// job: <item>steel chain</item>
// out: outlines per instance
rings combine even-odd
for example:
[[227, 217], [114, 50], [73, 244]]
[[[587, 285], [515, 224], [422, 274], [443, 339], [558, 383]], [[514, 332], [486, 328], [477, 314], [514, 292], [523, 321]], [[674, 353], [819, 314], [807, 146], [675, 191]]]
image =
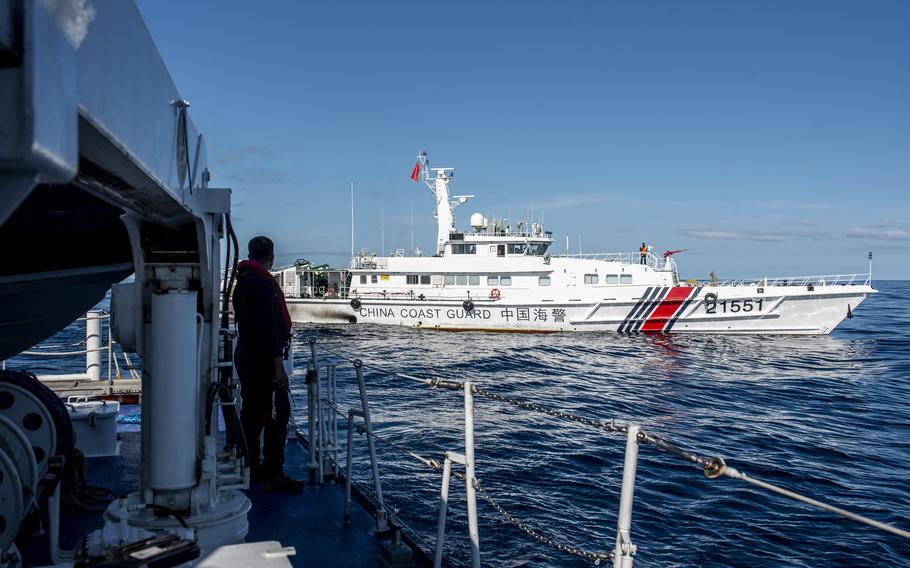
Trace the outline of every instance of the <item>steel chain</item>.
[[[603, 561], [611, 559], [613, 557], [612, 553], [588, 551], [573, 546], [556, 541], [536, 531], [529, 526], [512, 515], [496, 502], [486, 491], [475, 477], [473, 484], [478, 494], [508, 522], [529, 536], [542, 543], [559, 551], [592, 561], [596, 565], [600, 565]], [[459, 478], [464, 479], [463, 474]]]
[[[727, 467], [722, 457], [704, 457], [676, 445], [660, 437], [640, 431], [636, 439], [639, 444], [647, 444], [662, 452], [668, 453], [700, 467], [708, 479], [717, 479], [724, 476], [750, 483], [792, 499], [806, 503], [899, 536], [910, 539], [910, 532], [833, 506], [751, 477], [733, 468]], [[526, 410], [574, 422], [608, 432], [628, 434], [628, 425], [617, 425], [615, 420], [601, 421], [549, 408], [533, 403], [516, 400], [472, 386], [474, 394]], [[476, 477], [472, 483], [479, 494], [510, 523], [538, 541], [563, 552], [591, 560], [598, 565], [602, 560], [612, 558], [612, 554], [590, 552], [557, 542], [535, 531], [503, 509], [480, 485]], [[443, 380], [439, 378], [428, 379], [387, 371], [392, 375], [426, 384], [434, 389], [440, 387], [456, 390], [463, 390], [465, 383]], [[374, 436], [437, 471], [442, 468], [437, 461], [424, 458], [374, 434]], [[452, 475], [462, 481], [466, 479], [465, 475], [453, 470]]]
[[[590, 560], [597, 566], [604, 560], [612, 558], [612, 553], [607, 553], [587, 551], [552, 539], [534, 530], [500, 506], [486, 491], [475, 477], [472, 483], [478, 494], [508, 522], [538, 541], [559, 551]], [[406, 454], [437, 472], [442, 470], [442, 466], [435, 460], [424, 458], [394, 442], [373, 432], [373, 438]], [[466, 475], [454, 469], [450, 475], [463, 482], [467, 480]]]
[[601, 421], [549, 408], [533, 403], [516, 400], [494, 393], [474, 387], [474, 394], [488, 398], [514, 406], [527, 410], [541, 413], [558, 418], [571, 421], [596, 428], [604, 431], [618, 433], [627, 433], [628, 427], [624, 425], [617, 425], [615, 420], [605, 421]]

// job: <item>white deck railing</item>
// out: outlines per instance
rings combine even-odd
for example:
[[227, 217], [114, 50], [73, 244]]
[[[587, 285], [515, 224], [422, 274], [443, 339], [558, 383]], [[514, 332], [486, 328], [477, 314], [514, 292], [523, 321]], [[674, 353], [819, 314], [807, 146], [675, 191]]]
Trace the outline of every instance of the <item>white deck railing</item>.
[[611, 253], [594, 253], [564, 254], [559, 257], [584, 259], [631, 264], [645, 264], [656, 270], [661, 271], [666, 269], [666, 261], [661, 257], [652, 253], [647, 253], [645, 257], [645, 262], [642, 262], [640, 252], [615, 252]]
[[857, 273], [851, 274], [774, 277], [768, 277], [757, 279], [739, 279], [719, 280], [715, 282], [708, 280], [699, 280], [699, 284], [715, 286], [805, 286], [809, 285], [818, 286], [836, 286], [871, 285], [871, 273]]

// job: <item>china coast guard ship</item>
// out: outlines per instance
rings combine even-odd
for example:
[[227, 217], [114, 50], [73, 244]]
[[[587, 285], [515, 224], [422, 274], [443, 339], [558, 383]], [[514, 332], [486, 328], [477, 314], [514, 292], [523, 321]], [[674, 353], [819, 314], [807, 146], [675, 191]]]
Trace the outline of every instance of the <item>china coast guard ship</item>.
[[456, 229], [454, 210], [473, 195], [450, 195], [449, 185], [454, 178], [454, 168], [431, 168], [426, 152], [420, 153], [412, 178], [422, 180], [436, 199], [437, 240], [434, 256], [405, 256], [402, 250], [392, 256], [355, 255], [348, 269], [331, 270], [303, 264], [277, 271], [294, 321], [302, 323], [373, 323], [456, 331], [472, 330], [541, 333], [565, 331], [690, 332], [764, 334], [828, 334], [872, 292], [871, 273], [701, 283], [680, 281], [672, 250], [659, 257], [650, 252], [552, 256], [553, 234], [536, 223], [514, 229], [498, 218], [489, 220], [477, 212], [470, 217], [470, 231]]

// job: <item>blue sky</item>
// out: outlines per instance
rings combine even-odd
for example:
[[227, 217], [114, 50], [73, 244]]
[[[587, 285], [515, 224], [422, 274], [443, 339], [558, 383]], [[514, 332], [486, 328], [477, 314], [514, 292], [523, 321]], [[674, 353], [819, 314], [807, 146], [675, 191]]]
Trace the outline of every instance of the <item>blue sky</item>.
[[874, 251], [877, 278], [910, 278], [910, 9], [909, 2], [423, 2], [226, 2], [139, 0], [140, 10], [200, 130], [205, 134], [214, 185], [234, 188], [234, 215], [241, 240], [262, 232], [275, 238], [281, 262], [300, 256], [336, 264], [345, 262], [350, 250], [349, 182], [355, 182], [357, 248], [380, 248], [380, 199], [384, 207], [386, 250], [410, 247], [410, 212], [413, 205], [415, 245], [431, 251], [435, 236], [432, 196], [408, 178], [418, 150], [428, 150], [433, 165], [457, 167], [453, 191], [478, 196], [456, 211], [462, 227], [473, 211], [519, 220], [533, 210], [558, 237], [556, 252], [562, 252], [569, 232], [572, 251], [601, 252], [636, 249], [644, 239], [658, 250], [688, 248], [678, 259], [683, 277], [705, 277], [712, 270], [722, 277], [855, 272], [866, 270], [866, 251]]

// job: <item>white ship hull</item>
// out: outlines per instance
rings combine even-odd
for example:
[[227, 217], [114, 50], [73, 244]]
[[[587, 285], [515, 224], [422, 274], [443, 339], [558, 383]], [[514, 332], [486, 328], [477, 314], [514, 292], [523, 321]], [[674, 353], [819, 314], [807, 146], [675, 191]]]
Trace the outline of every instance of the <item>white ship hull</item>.
[[406, 256], [403, 250], [388, 257], [361, 252], [346, 269], [330, 269], [303, 263], [276, 271], [278, 282], [287, 297], [292, 320], [302, 323], [367, 323], [441, 330], [466, 330], [547, 333], [569, 331], [611, 331], [623, 333], [828, 334], [875, 290], [871, 286], [871, 266], [868, 274], [809, 276], [718, 282], [714, 274], [708, 282], [687, 281], [683, 286], [673, 256], [683, 250], [667, 251], [660, 257], [644, 244], [635, 252], [580, 255], [552, 255], [553, 236], [538, 223], [518, 222], [514, 227], [501, 218], [488, 219], [479, 213], [471, 214], [470, 231], [460, 232], [456, 228], [453, 210], [473, 196], [450, 196], [448, 187], [454, 176], [452, 168], [434, 168], [430, 177], [426, 153], [420, 154], [414, 177], [423, 167], [425, 183], [436, 199], [437, 238], [435, 254]]
[[356, 309], [347, 299], [287, 299], [292, 318], [297, 323], [366, 323], [452, 331], [473, 331], [543, 333], [574, 331], [609, 331], [625, 333], [715, 333], [738, 334], [828, 334], [857, 308], [874, 289], [866, 284], [845, 286], [792, 287], [788, 286], [758, 287], [715, 286], [635, 287], [614, 294], [620, 297], [598, 301], [556, 301], [516, 302], [487, 299], [473, 300], [473, 310], [465, 310], [463, 300], [361, 299]]

